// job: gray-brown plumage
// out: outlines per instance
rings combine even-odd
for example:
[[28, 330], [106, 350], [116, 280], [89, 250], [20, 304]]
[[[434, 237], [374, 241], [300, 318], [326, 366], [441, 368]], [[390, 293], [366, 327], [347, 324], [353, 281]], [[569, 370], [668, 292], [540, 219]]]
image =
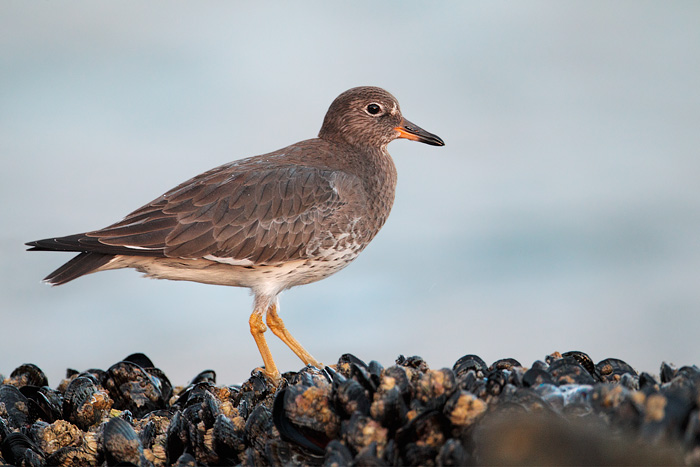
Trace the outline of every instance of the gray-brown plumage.
[[268, 326], [307, 364], [319, 365], [289, 334], [277, 314], [277, 296], [282, 290], [322, 279], [343, 268], [365, 248], [386, 221], [393, 203], [396, 183], [396, 169], [386, 149], [388, 143], [399, 137], [441, 146], [442, 140], [403, 119], [396, 99], [382, 88], [358, 87], [344, 92], [331, 104], [317, 138], [300, 142], [271, 153], [228, 163], [192, 178], [106, 228], [81, 234], [29, 242], [32, 250], [74, 251], [80, 254], [45, 278], [49, 284], [60, 285], [91, 272], [130, 267], [153, 277], [251, 288], [255, 296], [255, 307], [249, 323], [265, 364], [265, 372], [275, 382], [280, 378], [263, 336], [266, 327], [261, 318], [266, 314]]

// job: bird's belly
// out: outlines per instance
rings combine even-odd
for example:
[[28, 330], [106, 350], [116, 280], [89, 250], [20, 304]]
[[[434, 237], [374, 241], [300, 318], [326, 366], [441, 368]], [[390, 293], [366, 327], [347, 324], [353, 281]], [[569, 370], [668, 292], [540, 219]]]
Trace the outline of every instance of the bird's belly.
[[345, 267], [356, 257], [358, 252], [348, 251], [331, 251], [322, 256], [270, 265], [235, 265], [204, 259], [185, 259], [118, 255], [109, 263], [98, 270], [105, 270], [125, 268], [133, 268], [152, 278], [189, 281], [217, 285], [222, 285], [251, 288], [255, 293], [274, 295], [288, 288], [317, 281], [329, 276]]

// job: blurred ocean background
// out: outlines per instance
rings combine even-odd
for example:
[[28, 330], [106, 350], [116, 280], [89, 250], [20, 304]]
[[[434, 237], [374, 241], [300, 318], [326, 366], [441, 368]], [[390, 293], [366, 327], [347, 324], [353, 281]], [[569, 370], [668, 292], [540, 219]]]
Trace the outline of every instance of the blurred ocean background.
[[[231, 160], [264, 153], [316, 135], [329, 104], [340, 92], [358, 85], [383, 86], [398, 98], [405, 117], [446, 140], [444, 149], [400, 140], [389, 145], [400, 175], [396, 203], [384, 230], [352, 265], [329, 279], [283, 293], [280, 312], [289, 329], [320, 362], [333, 363], [345, 352], [389, 366], [399, 354], [421, 355], [433, 369], [452, 365], [462, 355], [475, 352], [488, 362], [512, 356], [527, 366], [553, 351], [584, 350], [596, 361], [617, 356], [641, 371], [657, 372], [662, 361], [700, 365], [700, 3], [695, 1], [658, 2], [623, 1], [293, 2], [131, 1], [1, 2], [0, 12], [0, 373], [7, 375], [25, 361], [40, 365], [55, 387], [67, 369], [106, 368], [131, 353], [144, 352], [177, 384], [184, 384], [206, 367], [217, 371], [219, 384], [241, 383], [261, 361], [247, 325], [253, 299], [245, 289], [143, 279], [133, 270], [103, 272], [51, 289], [39, 280], [73, 256], [60, 253], [26, 253], [23, 242], [105, 227], [189, 177]], [[268, 338], [281, 371], [298, 370], [303, 364], [274, 336]]]

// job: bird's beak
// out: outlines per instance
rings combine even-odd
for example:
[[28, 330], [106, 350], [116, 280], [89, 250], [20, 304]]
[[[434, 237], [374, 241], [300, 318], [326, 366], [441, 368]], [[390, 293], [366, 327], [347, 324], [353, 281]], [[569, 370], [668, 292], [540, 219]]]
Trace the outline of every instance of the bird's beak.
[[399, 134], [399, 138], [403, 138], [436, 146], [444, 146], [444, 141], [438, 136], [426, 131], [405, 119], [403, 119], [400, 125], [394, 128]]

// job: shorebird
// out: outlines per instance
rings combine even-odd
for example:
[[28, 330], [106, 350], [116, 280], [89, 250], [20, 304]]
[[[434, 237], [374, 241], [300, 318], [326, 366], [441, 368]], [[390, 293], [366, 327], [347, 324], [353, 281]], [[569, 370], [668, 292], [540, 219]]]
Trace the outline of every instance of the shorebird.
[[267, 327], [307, 365], [322, 367], [290, 334], [278, 314], [278, 296], [283, 290], [323, 279], [347, 266], [373, 239], [385, 222], [393, 205], [397, 176], [395, 167], [386, 146], [398, 137], [442, 147], [443, 140], [403, 118], [398, 102], [390, 93], [378, 87], [356, 87], [338, 95], [328, 110], [317, 138], [306, 140], [267, 154], [234, 161], [195, 176], [106, 228], [79, 234], [28, 242], [29, 250], [80, 252], [43, 280], [49, 284], [60, 285], [89, 273], [120, 268], [134, 268], [149, 277], [251, 288], [254, 298], [254, 307], [249, 319], [250, 330], [263, 360], [263, 373], [275, 384], [281, 377], [264, 337]]

